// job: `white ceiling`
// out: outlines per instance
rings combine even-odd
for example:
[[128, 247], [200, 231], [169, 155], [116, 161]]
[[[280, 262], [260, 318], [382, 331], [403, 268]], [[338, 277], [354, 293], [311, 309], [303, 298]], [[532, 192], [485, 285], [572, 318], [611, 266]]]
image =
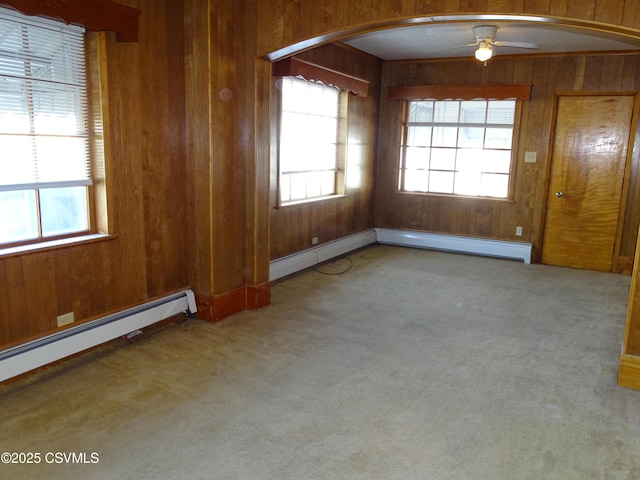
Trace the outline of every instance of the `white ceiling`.
[[383, 29], [354, 36], [342, 41], [350, 46], [369, 53], [384, 60], [411, 60], [435, 58], [473, 57], [474, 48], [466, 45], [475, 42], [473, 27], [483, 25], [494, 25], [498, 27], [495, 41], [531, 42], [539, 44], [540, 48], [536, 50], [508, 47], [495, 47], [495, 55], [572, 53], [583, 52], [621, 52], [636, 51], [640, 54], [640, 38], [581, 27], [536, 22], [516, 21], [485, 21], [445, 23], [432, 23]]

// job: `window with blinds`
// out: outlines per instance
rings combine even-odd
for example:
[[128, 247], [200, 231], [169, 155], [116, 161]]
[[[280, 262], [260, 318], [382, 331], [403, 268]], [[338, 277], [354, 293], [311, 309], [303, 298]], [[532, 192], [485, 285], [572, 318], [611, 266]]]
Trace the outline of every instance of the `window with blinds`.
[[0, 8], [0, 220], [0, 244], [7, 244], [33, 241], [87, 231], [90, 227], [88, 191], [91, 181], [87, 127], [87, 97], [85, 71], [85, 48], [83, 28], [37, 17], [25, 16], [12, 10]]
[[332, 196], [341, 193], [344, 168], [346, 92], [341, 92], [338, 88], [293, 77], [283, 77], [281, 83], [281, 110], [279, 144], [279, 179], [280, 201], [282, 205]]

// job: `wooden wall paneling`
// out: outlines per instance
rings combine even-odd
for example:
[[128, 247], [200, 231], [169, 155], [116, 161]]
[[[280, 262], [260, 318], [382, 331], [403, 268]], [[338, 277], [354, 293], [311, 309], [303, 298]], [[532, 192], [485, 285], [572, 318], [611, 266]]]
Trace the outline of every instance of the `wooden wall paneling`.
[[[75, 258], [81, 254], [82, 249], [77, 249], [73, 247], [54, 252], [54, 266], [56, 278], [54, 283], [56, 291], [56, 315], [60, 315], [74, 311], [74, 320], [76, 321], [81, 318], [74, 310], [74, 297], [79, 294], [80, 287], [75, 277], [70, 271], [74, 264]], [[82, 267], [86, 266], [83, 263], [80, 258], [78, 263], [82, 263]], [[82, 286], [84, 290], [90, 286]]]
[[[304, 37], [308, 37], [310, 32], [305, 32], [302, 28], [303, 19], [302, 6], [302, 2], [299, 0], [285, 0], [284, 10], [283, 43], [278, 44], [278, 46], [285, 46], [294, 43]], [[272, 48], [268, 47], [263, 50], [268, 51], [272, 50]], [[267, 41], [268, 45], [273, 46], [272, 42]], [[272, 14], [269, 11], [269, 16]]]
[[143, 172], [141, 158], [141, 125], [142, 121], [141, 100], [142, 93], [139, 78], [139, 44], [116, 43], [111, 37], [108, 44], [109, 83], [110, 87], [109, 98], [112, 130], [108, 133], [105, 141], [110, 142], [110, 149], [113, 153], [112, 164], [112, 176], [113, 184], [117, 190], [112, 207], [118, 211], [118, 224], [114, 227], [119, 237], [113, 245], [113, 256], [111, 265], [114, 270], [114, 282], [111, 286], [114, 300], [118, 305], [130, 305], [145, 298], [147, 288], [145, 248], [144, 210], [143, 205], [144, 197]]
[[615, 2], [623, 5], [623, 13], [622, 18], [621, 25], [634, 28], [640, 28], [640, 2], [630, 0], [622, 1]]
[[628, 273], [631, 261], [634, 256], [636, 244], [635, 239], [635, 234], [638, 230], [640, 225], [640, 194], [638, 193], [640, 189], [640, 128], [638, 125], [636, 128], [632, 150], [631, 160], [628, 171], [629, 178], [624, 219], [622, 229], [622, 236], [620, 246], [620, 257], [623, 263], [627, 258], [624, 270]]
[[3, 323], [3, 329], [6, 333], [6, 340], [10, 343], [16, 342], [27, 337], [29, 333], [25, 291], [25, 284], [22, 266], [22, 257], [10, 257], [0, 261], [3, 266], [4, 274], [4, 285], [6, 297], [6, 302], [4, 306], [7, 315], [0, 318]]
[[338, 18], [336, 14], [337, 4], [329, 2], [309, 2], [301, 2], [301, 22], [300, 24], [302, 31], [316, 34], [320, 34], [331, 30], [337, 25], [345, 25], [344, 18]]
[[600, 89], [605, 90], [622, 91], [622, 83], [624, 79], [625, 60], [625, 56], [608, 56], [603, 57], [602, 70], [600, 80]]
[[[529, 127], [526, 135], [533, 138], [527, 144], [534, 144], [537, 152], [536, 173], [532, 213], [531, 225], [524, 225], [524, 232], [530, 229], [531, 235], [522, 239], [533, 243], [532, 261], [538, 261], [541, 253], [541, 242], [543, 233], [550, 160], [550, 144], [554, 104], [554, 94], [557, 88], [558, 79], [562, 80], [566, 74], [571, 77], [571, 72], [574, 67], [574, 63], [570, 61], [568, 65], [564, 66], [564, 61], [558, 58], [534, 59], [535, 68], [532, 73], [532, 80], [535, 90], [533, 99], [529, 104]], [[571, 78], [567, 81], [571, 84]]]
[[[269, 254], [270, 228], [269, 224], [270, 212], [270, 175], [271, 171], [269, 149], [255, 147], [259, 145], [270, 145], [270, 128], [268, 122], [261, 122], [262, 118], [269, 118], [269, 109], [271, 77], [271, 66], [269, 62], [247, 56], [247, 69], [252, 65], [255, 73], [255, 103], [249, 91], [243, 97], [243, 110], [248, 113], [242, 116], [251, 122], [253, 135], [247, 135], [247, 141], [244, 143], [248, 158], [246, 180], [247, 206], [247, 242], [246, 260], [247, 270], [246, 275], [248, 284], [260, 289], [256, 292], [262, 295], [248, 296], [248, 301], [255, 297], [254, 304], [248, 304], [248, 308], [257, 308], [270, 303], [270, 290], [264, 290], [269, 281]], [[256, 42], [254, 34], [251, 41]], [[256, 2], [257, 6], [262, 2]]]
[[56, 329], [57, 305], [52, 251], [24, 256], [22, 260], [22, 273], [24, 281], [24, 295], [23, 300], [26, 306], [27, 336], [34, 336]]
[[348, 15], [346, 18], [347, 25], [356, 25], [364, 23], [368, 23], [376, 19], [373, 15], [373, 7], [376, 0], [351, 0], [348, 2], [334, 2], [337, 3], [343, 3], [348, 4], [349, 8], [347, 13]]
[[185, 243], [184, 206], [186, 198], [186, 177], [184, 159], [184, 86], [181, 23], [182, 11], [173, 7], [175, 11], [169, 12], [162, 8], [151, 9], [141, 18], [141, 29], [144, 34], [143, 41], [144, 55], [139, 55], [141, 83], [145, 86], [141, 89], [140, 109], [146, 119], [141, 125], [141, 154], [144, 190], [143, 194], [147, 279], [147, 294], [151, 296], [186, 285], [186, 247]]
[[550, 13], [550, 3], [554, 0], [524, 0], [524, 12], [535, 13]]
[[411, 15], [415, 12], [415, 1], [411, 0], [388, 0], [383, 2], [376, 2], [375, 9], [376, 7], [375, 16], [378, 19], [395, 18]]
[[212, 187], [211, 170], [211, 119], [210, 108], [212, 95], [209, 62], [211, 47], [209, 25], [210, 8], [209, 3], [198, 0], [184, 0], [185, 22], [185, 106], [186, 162], [188, 199], [186, 203], [187, 217], [187, 227], [192, 245], [187, 262], [189, 275], [189, 283], [196, 292], [211, 295], [213, 290], [211, 209], [212, 211], [211, 191]]
[[524, 11], [524, 4], [525, 0], [488, 0], [487, 5], [487, 12], [493, 12], [500, 13], [504, 12], [519, 13]]
[[415, 0], [415, 10], [416, 14], [438, 14], [446, 11], [446, 0]]
[[595, 6], [596, 0], [568, 0], [567, 5], [567, 10], [564, 16], [571, 18], [590, 20], [593, 20], [595, 15]]
[[[458, 0], [458, 6], [457, 10], [464, 13], [471, 12], [487, 12], [487, 0]], [[453, 2], [452, 5], [456, 5]]]
[[600, 88], [604, 60], [602, 56], [593, 56], [586, 59], [586, 68], [583, 86], [583, 90], [588, 91], [598, 91]]
[[618, 0], [596, 0], [594, 11], [594, 20], [605, 23], [617, 25], [623, 24], [624, 14], [624, 4]]
[[[268, 1], [258, 1], [256, 7], [256, 18], [261, 19], [261, 27], [270, 33], [272, 41], [278, 45], [287, 45], [289, 42], [285, 40], [285, 23], [288, 18], [285, 5], [286, 0], [272, 0]], [[266, 53], [262, 44], [256, 44], [256, 52], [259, 54]], [[257, 33], [255, 37], [259, 36]]]
[[101, 244], [96, 243], [79, 248], [72, 247], [54, 252], [55, 272], [56, 277], [55, 284], [57, 301], [56, 305], [57, 309], [56, 315], [61, 315], [70, 312], [74, 312], [74, 320], [77, 322], [97, 315], [109, 309], [105, 302], [102, 263], [102, 255], [103, 249]]
[[9, 280], [6, 275], [6, 262], [1, 260], [0, 261], [0, 349], [4, 345], [8, 344], [11, 340], [10, 321], [10, 316], [8, 304], [9, 300], [8, 284]]
[[549, 9], [548, 13], [554, 16], [565, 17], [567, 16], [568, 4], [569, 0], [551, 0], [549, 3]]
[[622, 75], [621, 84], [621, 89], [628, 91], [637, 90], [636, 84], [638, 77], [637, 73], [638, 69], [638, 56], [634, 55], [624, 55], [624, 67]]
[[236, 40], [242, 39], [244, 33], [242, 20], [236, 16], [237, 5], [221, 4], [217, 2], [216, 7], [210, 12], [212, 28], [211, 36], [212, 48], [211, 70], [212, 80], [211, 114], [212, 144], [211, 158], [213, 163], [211, 180], [212, 186], [212, 232], [214, 295], [232, 291], [244, 285], [245, 235], [246, 196], [244, 191], [245, 167], [244, 160], [238, 154], [238, 143], [240, 139], [238, 135], [240, 95], [244, 93], [242, 86], [242, 72], [238, 71], [238, 55]]

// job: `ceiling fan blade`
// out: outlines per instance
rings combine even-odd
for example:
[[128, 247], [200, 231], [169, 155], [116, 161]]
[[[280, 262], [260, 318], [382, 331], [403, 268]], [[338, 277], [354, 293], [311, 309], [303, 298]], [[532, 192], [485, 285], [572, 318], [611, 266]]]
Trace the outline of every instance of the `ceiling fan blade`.
[[539, 43], [527, 42], [522, 42], [502, 41], [493, 42], [494, 45], [502, 47], [509, 47], [529, 49], [539, 49], [540, 47]]

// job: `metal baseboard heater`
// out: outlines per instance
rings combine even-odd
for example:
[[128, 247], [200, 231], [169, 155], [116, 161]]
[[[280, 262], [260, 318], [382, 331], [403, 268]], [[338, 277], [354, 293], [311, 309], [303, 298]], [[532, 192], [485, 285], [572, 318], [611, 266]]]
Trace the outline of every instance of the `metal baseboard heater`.
[[188, 289], [82, 324], [0, 352], [0, 382], [9, 379], [97, 346], [183, 312], [193, 313], [197, 311], [194, 293]]

